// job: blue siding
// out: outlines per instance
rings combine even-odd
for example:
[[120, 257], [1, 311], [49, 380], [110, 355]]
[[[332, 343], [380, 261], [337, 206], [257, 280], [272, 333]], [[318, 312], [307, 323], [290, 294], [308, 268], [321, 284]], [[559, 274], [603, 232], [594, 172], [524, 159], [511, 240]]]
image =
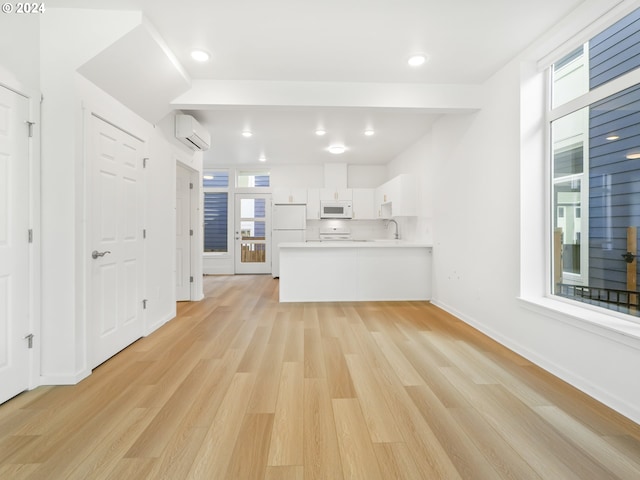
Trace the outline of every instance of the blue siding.
[[640, 8], [593, 38], [589, 43], [590, 79], [590, 90], [595, 88], [636, 68], [640, 65]]
[[[589, 172], [589, 282], [590, 286], [617, 289], [626, 289], [626, 263], [622, 256], [627, 250], [627, 227], [640, 225], [640, 160], [631, 160], [626, 158], [627, 153], [640, 150], [640, 86], [635, 86], [592, 105], [590, 109], [589, 150], [590, 165]], [[606, 136], [613, 133], [621, 137], [616, 141], [606, 141]]]

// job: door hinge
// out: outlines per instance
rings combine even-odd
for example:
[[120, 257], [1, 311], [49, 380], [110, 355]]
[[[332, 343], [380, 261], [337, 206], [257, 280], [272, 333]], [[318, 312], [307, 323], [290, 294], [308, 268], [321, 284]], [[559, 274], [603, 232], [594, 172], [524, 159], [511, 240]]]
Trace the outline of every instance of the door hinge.
[[147, 304], [148, 300], [147, 299], [143, 299], [142, 301], [143, 307], [143, 309], [146, 309], [147, 308]]
[[189, 184], [189, 188], [192, 190], [194, 187], [194, 185], [191, 181]]
[[143, 239], [146, 239], [146, 229], [143, 229]]
[[29, 334], [24, 337], [28, 342], [28, 348], [31, 349], [33, 348], [33, 340], [34, 336], [33, 334]]
[[149, 159], [148, 157], [144, 157], [143, 160], [143, 168], [146, 168], [147, 166], [147, 162]]
[[190, 283], [193, 283], [194, 281], [194, 277], [192, 276], [190, 276]]
[[28, 137], [31, 138], [33, 137], [33, 125], [35, 125], [35, 122], [27, 121], [24, 122], [28, 125]]
[[190, 236], [193, 236], [194, 234], [194, 233], [193, 229], [190, 229]]
[[33, 243], [33, 231], [34, 230], [30, 229], [28, 231], [28, 243]]

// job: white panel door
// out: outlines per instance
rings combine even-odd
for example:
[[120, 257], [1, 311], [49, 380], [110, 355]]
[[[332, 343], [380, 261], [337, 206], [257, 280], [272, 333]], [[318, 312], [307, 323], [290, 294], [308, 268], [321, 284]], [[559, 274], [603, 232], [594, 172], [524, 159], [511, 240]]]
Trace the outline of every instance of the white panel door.
[[91, 116], [91, 144], [90, 148], [92, 175], [90, 229], [91, 233], [89, 259], [91, 263], [89, 307], [89, 356], [91, 367], [95, 367], [141, 337], [143, 333], [143, 197], [143, 142], [95, 116]]
[[30, 331], [28, 314], [29, 294], [28, 206], [29, 198], [28, 128], [28, 100], [21, 96], [0, 86], [0, 403], [5, 401], [28, 388], [29, 366], [28, 341], [24, 338]]
[[271, 194], [235, 194], [235, 274], [260, 274], [271, 273]]
[[176, 297], [177, 301], [191, 301], [191, 242], [193, 231], [191, 224], [191, 172], [184, 167], [178, 166], [176, 178], [176, 292]]

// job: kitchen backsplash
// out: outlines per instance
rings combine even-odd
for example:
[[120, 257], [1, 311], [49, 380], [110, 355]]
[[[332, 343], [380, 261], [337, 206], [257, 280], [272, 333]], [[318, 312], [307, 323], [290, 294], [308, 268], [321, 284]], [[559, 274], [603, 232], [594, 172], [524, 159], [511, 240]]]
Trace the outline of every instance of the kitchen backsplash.
[[[319, 239], [320, 230], [324, 228], [346, 228], [350, 230], [353, 239], [358, 240], [362, 240], [394, 238], [395, 229], [392, 223], [387, 229], [387, 220], [356, 220], [327, 219], [323, 220], [307, 220], [306, 240], [315, 240]], [[396, 220], [399, 227], [400, 239], [410, 241], [417, 241], [432, 242], [431, 218], [407, 217], [397, 217]]]

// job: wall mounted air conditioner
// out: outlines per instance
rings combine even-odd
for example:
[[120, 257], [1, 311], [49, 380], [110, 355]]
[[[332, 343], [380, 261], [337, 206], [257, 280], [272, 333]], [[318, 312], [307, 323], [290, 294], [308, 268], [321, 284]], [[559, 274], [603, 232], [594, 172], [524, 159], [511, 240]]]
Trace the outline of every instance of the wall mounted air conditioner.
[[210, 134], [190, 115], [179, 114], [175, 116], [175, 132], [176, 138], [192, 149], [198, 151], [203, 151], [210, 148], [211, 140]]

